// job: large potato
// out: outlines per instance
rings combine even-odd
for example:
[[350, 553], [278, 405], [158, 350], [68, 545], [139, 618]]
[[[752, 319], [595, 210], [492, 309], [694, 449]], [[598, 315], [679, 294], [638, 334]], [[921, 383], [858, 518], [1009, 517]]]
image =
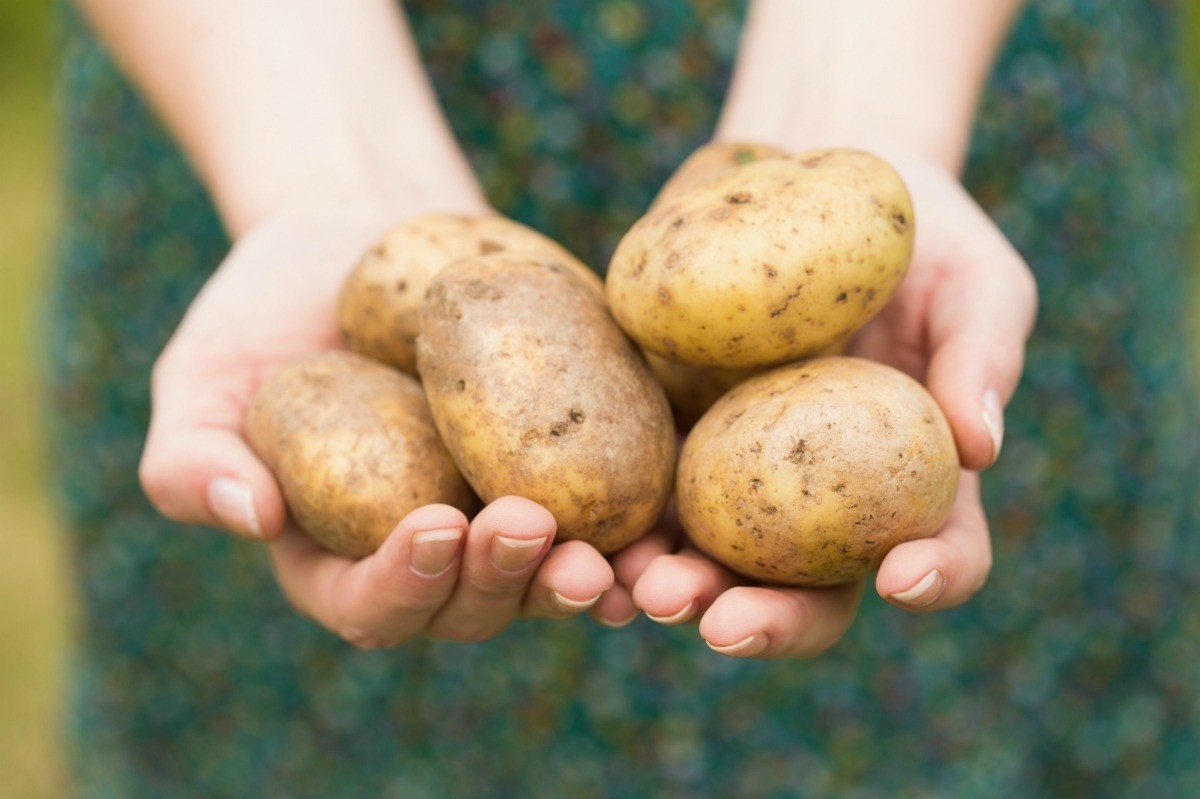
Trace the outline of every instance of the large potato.
[[[722, 369], [690, 365], [671, 360], [643, 348], [643, 352], [653, 372], [664, 388], [677, 424], [687, 430], [729, 389], [757, 373], [758, 369]], [[698, 148], [680, 165], [659, 191], [649, 209], [655, 209], [694, 189], [711, 183], [732, 173], [747, 164], [766, 159], [781, 158], [787, 155], [785, 151], [768, 145], [736, 142], [713, 142]]]
[[599, 296], [573, 272], [556, 264], [493, 255], [461, 260], [445, 268], [432, 282], [421, 315], [417, 365], [440, 433], [466, 478], [485, 501], [512, 493], [537, 501], [552, 512], [558, 523], [559, 539], [583, 539], [604, 553], [615, 551], [646, 533], [659, 517], [670, 495], [675, 457], [675, 435], [668, 404], [643, 359], [614, 323]]
[[360, 558], [374, 552], [401, 519], [413, 510], [431, 503], [444, 503], [469, 511], [476, 501], [439, 438], [420, 386], [414, 379], [364, 357], [349, 352], [328, 352], [300, 359], [272, 373], [255, 394], [245, 423], [248, 441], [278, 479], [290, 511], [297, 525], [328, 550], [345, 557]]
[[833, 357], [786, 366], [747, 381], [722, 398], [697, 424], [682, 449], [677, 482], [677, 504], [682, 525], [698, 548], [736, 572], [767, 582], [819, 587], [853, 581], [876, 569], [887, 552], [899, 543], [932, 535], [944, 525], [956, 495], [959, 467], [954, 439], [940, 408], [920, 384], [893, 368], [856, 358]]
[[741, 370], [700, 367], [679, 363], [660, 356], [651, 351], [644, 351], [645, 358], [656, 378], [662, 386], [670, 404], [676, 423], [685, 430], [693, 426], [714, 403], [730, 389], [758, 373], [758, 369]]
[[614, 316], [626, 331], [645, 348], [671, 359], [696, 365], [738, 369], [782, 363], [812, 354], [852, 333], [882, 308], [907, 270], [912, 251], [914, 230], [911, 201], [900, 177], [883, 161], [866, 153], [847, 150], [825, 150], [753, 162], [657, 207], [639, 220], [621, 241], [608, 271], [607, 293]]
[[599, 278], [563, 247], [537, 231], [501, 216], [476, 217], [445, 214], [431, 214], [409, 219], [392, 229], [375, 247], [368, 251], [346, 280], [338, 301], [337, 318], [348, 348], [415, 375], [415, 343], [420, 305], [429, 282], [446, 264], [464, 257], [499, 252], [527, 255], [537, 259], [553, 261], [569, 267], [598, 292], [604, 292]]
[[786, 157], [787, 152], [772, 146], [746, 142], [713, 142], [698, 148], [680, 165], [660, 190], [650, 207], [652, 210], [692, 190], [711, 183], [732, 173], [747, 164], [763, 160]]

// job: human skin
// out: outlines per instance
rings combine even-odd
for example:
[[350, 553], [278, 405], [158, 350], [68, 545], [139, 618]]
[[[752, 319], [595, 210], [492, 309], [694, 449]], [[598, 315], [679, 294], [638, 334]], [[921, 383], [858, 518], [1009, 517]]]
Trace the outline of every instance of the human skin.
[[140, 469], [141, 482], [152, 503], [169, 519], [224, 528], [239, 535], [267, 541], [280, 587], [296, 609], [361, 648], [393, 646], [420, 635], [457, 640], [486, 640], [521, 616], [569, 617], [588, 609], [613, 582], [612, 566], [593, 548], [579, 541], [553, 546], [556, 525], [548, 510], [520, 497], [502, 497], [471, 519], [445, 504], [421, 508], [405, 517], [375, 554], [355, 562], [319, 548], [289, 524], [279, 485], [243, 439], [243, 421], [253, 391], [267, 373], [299, 355], [340, 346], [334, 310], [340, 283], [364, 250], [397, 220], [432, 212], [492, 214], [442, 116], [396, 3], [380, 0], [346, 3], [333, 0], [178, 0], [160, 4], [131, 0], [82, 0], [89, 18], [182, 146], [217, 205], [235, 245], [196, 298], [153, 369], [151, 425]]
[[[586, 608], [607, 623], [629, 622], [637, 608], [676, 624], [697, 619], [706, 642], [729, 655], [775, 657], [814, 655], [836, 642], [854, 617], [859, 588], [804, 592], [736, 585], [730, 574], [691, 551], [676, 552], [671, 524], [607, 562], [586, 544], [553, 546], [554, 522], [546, 510], [519, 498], [501, 498], [470, 522], [454, 509], [432, 505], [405, 518], [377, 554], [356, 563], [329, 556], [289, 526], [277, 483], [244, 443], [241, 427], [249, 397], [265, 373], [297, 355], [338, 346], [333, 307], [342, 278], [368, 244], [399, 219], [433, 211], [479, 214], [490, 212], [432, 97], [402, 18], [390, 0], [286, 2], [282, 0], [179, 0], [170, 4], [119, 0], [81, 0], [93, 22], [184, 148], [217, 204], [235, 245], [198, 297], [154, 368], [152, 423], [139, 476], [152, 502], [168, 517], [268, 540], [281, 587], [297, 609], [360, 646], [389, 646], [420, 634], [475, 641], [495, 634], [520, 615], [570, 616]], [[1017, 4], [1011, 0], [923, 0], [907, 3], [760, 0], [753, 6], [734, 80], [715, 139], [760, 141], [793, 150], [832, 145], [865, 147], [893, 161], [910, 186], [919, 218], [915, 261], [894, 302], [858, 337], [855, 352], [894, 364], [925, 380], [950, 419], [965, 466], [979, 470], [995, 460], [1002, 436], [1002, 406], [1014, 389], [1036, 303], [1025, 264], [957, 183], [978, 91]], [[876, 589], [896, 605], [921, 611], [962, 603], [986, 580], [991, 551], [974, 475], [967, 472], [949, 525], [935, 538], [894, 549], [879, 571]]]
[[[997, 459], [1003, 439], [1003, 409], [1017, 385], [1036, 311], [1036, 287], [1026, 264], [958, 182], [977, 100], [995, 53], [1021, 3], [1009, 0], [963, 3], [952, 0], [888, 3], [858, 0], [830, 4], [819, 0], [757, 0], [751, 8], [731, 88], [714, 139], [759, 142], [796, 152], [822, 146], [855, 146], [887, 158], [904, 177], [915, 204], [916, 242], [910, 270], [888, 307], [858, 334], [849, 352], [896, 366], [925, 383], [948, 417], [963, 466], [958, 497], [945, 527], [934, 537], [897, 546], [884, 560], [874, 582], [878, 594], [894, 605], [916, 613], [947, 609], [966, 601], [985, 583], [992, 562], [989, 531], [980, 500], [978, 473]], [[750, 584], [687, 546], [677, 551], [670, 529], [638, 544], [616, 564], [618, 583], [634, 582], [633, 599], [651, 618], [671, 624], [698, 622], [700, 634], [713, 649], [733, 657], [814, 657], [834, 645], [852, 624], [863, 585], [820, 589], [788, 589]]]

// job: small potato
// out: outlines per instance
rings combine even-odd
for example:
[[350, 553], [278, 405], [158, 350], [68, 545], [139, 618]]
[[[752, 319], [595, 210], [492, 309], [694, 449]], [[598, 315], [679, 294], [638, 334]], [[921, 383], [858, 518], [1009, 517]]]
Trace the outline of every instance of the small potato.
[[675, 433], [667, 401], [641, 356], [612, 320], [600, 297], [572, 271], [556, 264], [496, 255], [461, 260], [446, 267], [432, 282], [422, 310], [417, 363], [439, 431], [464, 475], [486, 502], [510, 493], [534, 500], [549, 509], [558, 523], [558, 540], [579, 539], [590, 543], [603, 553], [616, 551], [648, 532], [660, 516], [671, 492], [675, 457]]
[[912, 203], [901, 179], [889, 165], [870, 154], [848, 150], [822, 150], [747, 164], [725, 176], [661, 204], [637, 222], [620, 242], [608, 271], [607, 292], [612, 313], [627, 333], [645, 348], [671, 359], [694, 365], [741, 369], [779, 364], [812, 354], [851, 334], [883, 307], [904, 275], [911, 257], [914, 233]]
[[348, 348], [415, 375], [415, 343], [420, 305], [429, 282], [446, 264], [465, 257], [498, 252], [513, 253], [556, 262], [569, 267], [598, 292], [604, 292], [599, 278], [563, 247], [537, 231], [501, 216], [477, 217], [443, 214], [431, 214], [410, 219], [393, 228], [375, 247], [368, 251], [346, 280], [338, 302], [337, 319]]
[[663, 186], [650, 207], [652, 210], [692, 190], [711, 183], [732, 173], [747, 164], [769, 159], [782, 158], [788, 155], [786, 151], [767, 145], [744, 142], [713, 142], [705, 145], [693, 152], [676, 170]]
[[887, 552], [901, 542], [931, 536], [943, 526], [957, 493], [959, 465], [955, 443], [942, 410], [920, 384], [893, 368], [857, 358], [834, 357], [813, 360], [776, 369], [741, 384], [716, 403], [695, 427], [681, 451], [676, 498], [682, 525], [697, 548], [736, 572], [765, 582], [810, 586], [823, 586], [855, 581], [877, 568]]
[[649, 351], [644, 351], [645, 358], [655, 376], [663, 387], [672, 409], [674, 419], [681, 429], [686, 430], [692, 427], [714, 403], [730, 389], [758, 373], [758, 370], [735, 370], [693, 366], [672, 361]]
[[412, 378], [362, 356], [346, 352], [329, 352], [302, 358], [270, 374], [255, 394], [246, 420], [248, 442], [277, 477], [295, 522], [318, 543], [336, 554], [357, 559], [373, 553], [407, 513], [428, 504], [445, 503], [469, 512], [477, 502], [439, 439], [420, 385]]

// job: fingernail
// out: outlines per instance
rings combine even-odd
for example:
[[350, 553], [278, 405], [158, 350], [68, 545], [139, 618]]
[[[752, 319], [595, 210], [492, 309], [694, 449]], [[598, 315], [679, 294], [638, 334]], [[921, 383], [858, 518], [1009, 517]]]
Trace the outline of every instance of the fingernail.
[[992, 460], [993, 464], [1000, 454], [1003, 438], [1003, 430], [1004, 424], [1003, 413], [998, 394], [994, 389], [987, 389], [984, 393], [982, 399], [982, 420], [992, 439], [993, 447]]
[[425, 531], [416, 533], [412, 536], [410, 546], [410, 568], [419, 575], [427, 577], [436, 577], [446, 572], [451, 566], [457, 554], [463, 531], [457, 528]]
[[769, 640], [765, 633], [751, 635], [733, 644], [724, 646], [718, 646], [706, 641], [707, 645], [716, 653], [733, 657], [752, 657], [762, 654], [769, 644]]
[[618, 620], [613, 620], [596, 616], [596, 621], [607, 627], [616, 629], [625, 627], [632, 623], [638, 616], [638, 611], [635, 610], [626, 618]]
[[493, 539], [491, 550], [491, 561], [496, 568], [508, 572], [518, 572], [529, 566], [539, 556], [542, 547], [546, 540], [545, 536], [534, 539], [517, 539], [497, 534]]
[[938, 599], [945, 589], [946, 582], [939, 570], [935, 569], [926, 574], [916, 585], [906, 591], [890, 595], [893, 600], [910, 607], [919, 608], [928, 606]]
[[210, 482], [207, 493], [207, 499], [210, 509], [223, 526], [236, 533], [256, 538], [263, 538], [263, 532], [257, 516], [250, 486], [244, 481], [227, 477], [217, 477]]
[[555, 591], [553, 594], [554, 600], [561, 610], [569, 612], [579, 612], [587, 609], [594, 605], [600, 598], [599, 594], [591, 598], [584, 600], [576, 600], [570, 599]]
[[656, 616], [647, 612], [647, 617], [656, 622], [662, 624], [671, 625], [681, 623], [691, 618], [694, 613], [696, 602], [692, 599], [684, 608], [672, 615], [668, 616]]

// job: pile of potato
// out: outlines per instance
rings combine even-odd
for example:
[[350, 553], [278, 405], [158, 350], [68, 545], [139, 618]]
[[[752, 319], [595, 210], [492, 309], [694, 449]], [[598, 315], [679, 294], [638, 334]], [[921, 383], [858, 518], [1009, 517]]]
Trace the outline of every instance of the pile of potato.
[[[620, 243], [604, 284], [561, 245], [506, 219], [432, 215], [403, 222], [366, 255], [345, 284], [337, 312], [349, 351], [314, 355], [274, 372], [257, 393], [247, 423], [248, 439], [276, 474], [296, 522], [326, 548], [349, 557], [369, 555], [407, 512], [429, 503], [449, 503], [469, 512], [478, 501], [515, 493], [545, 505], [557, 519], [560, 540], [582, 539], [606, 553], [618, 551], [654, 527], [674, 489], [682, 524], [695, 546], [739, 573], [767, 582], [824, 586], [859, 579], [899, 542], [933, 534], [945, 521], [957, 490], [958, 458], [948, 424], [934, 401], [916, 381], [886, 366], [836, 355], [849, 337], [883, 307], [906, 272], [913, 245], [913, 209], [903, 182], [887, 164], [864, 152], [829, 150], [793, 155], [758, 145], [710, 144], [686, 161]], [[677, 435], [671, 407], [688, 434], [676, 469]]]

